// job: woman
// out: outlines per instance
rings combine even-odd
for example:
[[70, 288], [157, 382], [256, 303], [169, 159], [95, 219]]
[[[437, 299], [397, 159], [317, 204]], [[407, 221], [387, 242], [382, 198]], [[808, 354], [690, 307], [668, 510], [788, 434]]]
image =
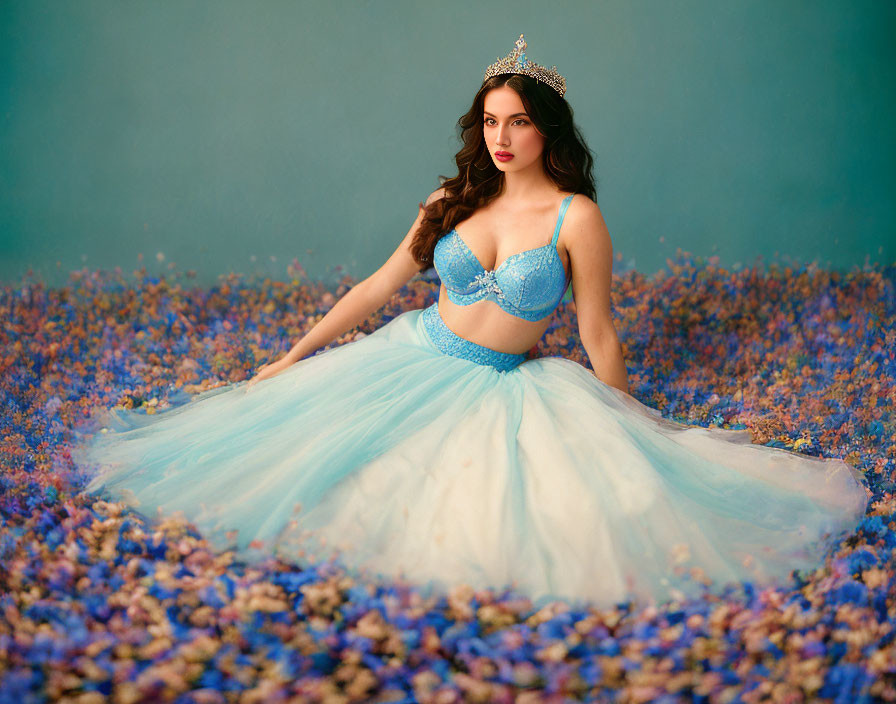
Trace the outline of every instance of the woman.
[[[144, 510], [183, 511], [215, 544], [267, 548], [288, 556], [338, 557], [347, 568], [412, 579], [424, 590], [464, 582], [477, 588], [510, 586], [541, 603], [557, 598], [607, 605], [627, 599], [655, 602], [735, 580], [770, 582], [820, 561], [828, 535], [855, 527], [868, 501], [858, 472], [841, 460], [823, 460], [750, 443], [749, 433], [675, 424], [630, 396], [621, 349], [610, 315], [611, 242], [593, 191], [590, 156], [572, 120], [561, 75], [527, 60], [522, 34], [510, 54], [489, 67], [469, 112], [461, 120], [464, 148], [457, 154], [458, 175], [429, 196], [400, 246], [378, 271], [351, 289], [282, 359], [264, 367], [250, 382], [201, 394], [195, 401], [153, 416], [127, 418], [129, 429], [99, 436], [82, 456], [103, 468], [87, 489], [108, 489]], [[438, 302], [423, 310], [406, 311], [365, 338], [311, 355], [366, 319], [420, 270], [433, 264], [441, 279]], [[571, 282], [580, 336], [596, 374], [560, 356], [527, 360], [525, 353], [537, 343]]]

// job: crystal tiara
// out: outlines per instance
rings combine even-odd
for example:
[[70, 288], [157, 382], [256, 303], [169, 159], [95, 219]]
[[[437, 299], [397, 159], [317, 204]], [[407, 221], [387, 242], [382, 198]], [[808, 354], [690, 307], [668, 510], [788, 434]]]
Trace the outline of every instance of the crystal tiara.
[[493, 76], [509, 73], [527, 75], [540, 81], [555, 89], [562, 97], [565, 93], [566, 87], [565, 79], [558, 73], [555, 65], [548, 69], [529, 60], [525, 54], [526, 44], [523, 33], [516, 42], [513, 50], [505, 58], [500, 58], [488, 67], [484, 76], [484, 81]]

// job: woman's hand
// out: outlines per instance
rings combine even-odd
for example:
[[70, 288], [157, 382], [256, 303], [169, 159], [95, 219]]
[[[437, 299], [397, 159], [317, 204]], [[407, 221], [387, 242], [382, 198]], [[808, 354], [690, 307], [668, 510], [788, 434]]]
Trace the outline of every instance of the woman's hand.
[[276, 375], [283, 371], [293, 364], [285, 356], [275, 362], [263, 365], [259, 368], [257, 373], [248, 383], [247, 387], [251, 387], [258, 382]]

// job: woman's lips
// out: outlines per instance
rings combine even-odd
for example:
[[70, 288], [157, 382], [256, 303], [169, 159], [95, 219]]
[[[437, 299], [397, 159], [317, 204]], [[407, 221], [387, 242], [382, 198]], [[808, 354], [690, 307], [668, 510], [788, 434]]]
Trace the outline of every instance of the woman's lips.
[[500, 152], [495, 152], [495, 158], [501, 161], [508, 161], [513, 158], [513, 154], [506, 152], [502, 152], [498, 151]]

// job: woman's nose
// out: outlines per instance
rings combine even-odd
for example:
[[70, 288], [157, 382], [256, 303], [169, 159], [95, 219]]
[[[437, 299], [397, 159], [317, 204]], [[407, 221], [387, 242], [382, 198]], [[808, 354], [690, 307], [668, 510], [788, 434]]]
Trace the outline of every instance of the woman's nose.
[[509, 143], [509, 126], [502, 126], [504, 127], [499, 127], [496, 142], [503, 146], [507, 146]]

